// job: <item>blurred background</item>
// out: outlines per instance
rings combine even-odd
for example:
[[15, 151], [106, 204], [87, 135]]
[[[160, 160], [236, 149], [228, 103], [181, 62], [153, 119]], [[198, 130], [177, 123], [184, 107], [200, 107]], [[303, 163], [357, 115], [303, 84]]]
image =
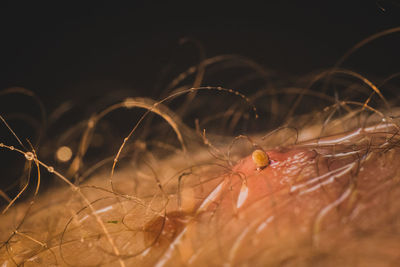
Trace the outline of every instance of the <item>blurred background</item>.
[[[21, 87], [31, 90], [41, 100], [48, 124], [43, 132], [40, 104], [30, 96], [19, 91], [0, 96], [0, 112], [10, 123], [21, 139], [30, 138], [33, 144], [43, 144], [40, 150], [41, 158], [54, 165], [59, 170], [67, 170], [67, 163], [57, 163], [54, 155], [58, 147], [68, 145], [75, 154], [85, 124], [79, 124], [93, 114], [126, 97], [144, 96], [159, 99], [168, 83], [189, 67], [198, 64], [203, 52], [206, 58], [224, 54], [235, 54], [250, 58], [283, 80], [287, 77], [301, 77], [313, 71], [332, 67], [339, 58], [356, 43], [373, 34], [400, 25], [400, 0], [326, 1], [265, 1], [261, 4], [218, 1], [211, 2], [199, 1], [172, 2], [136, 1], [125, 4], [120, 1], [82, 1], [78, 4], [68, 1], [1, 1], [0, 9], [0, 91], [12, 87]], [[370, 78], [387, 76], [400, 71], [400, 33], [376, 40], [354, 54], [342, 65]], [[132, 113], [116, 113], [109, 120], [98, 126], [100, 134], [93, 139], [88, 155], [114, 155], [123, 138], [137, 119], [130, 117]], [[1, 167], [3, 177], [0, 182], [1, 189], [14, 195], [27, 179], [23, 171], [24, 159], [11, 160], [8, 153], [1, 153]], [[0, 128], [1, 143], [18, 145], [3, 124]], [[215, 77], [204, 82], [203, 85], [225, 85], [223, 79]], [[181, 43], [182, 38], [188, 38], [196, 42]], [[214, 101], [222, 103], [224, 99]]]
[[[140, 93], [157, 97], [156, 83], [171, 77], [199, 61], [199, 50], [193, 45], [179, 45], [179, 39], [187, 37], [197, 40], [204, 46], [207, 57], [223, 54], [237, 54], [248, 57], [268, 68], [283, 74], [301, 75], [316, 69], [329, 67], [355, 43], [376, 32], [400, 25], [400, 0], [328, 1], [265, 1], [261, 4], [245, 3], [236, 4], [231, 1], [185, 1], [181, 3], [166, 1], [160, 4], [155, 1], [142, 1], [136, 0], [127, 5], [122, 4], [123, 1], [80, 1], [79, 5], [68, 1], [50, 1], [46, 3], [34, 1], [3, 1], [0, 5], [0, 89], [19, 85], [34, 91], [44, 102], [46, 107], [55, 108], [65, 97], [72, 98], [81, 93], [99, 94], [111, 90], [131, 88]], [[348, 63], [364, 72], [389, 73], [399, 61], [398, 42], [387, 42], [388, 37], [382, 42], [377, 42], [356, 54]]]

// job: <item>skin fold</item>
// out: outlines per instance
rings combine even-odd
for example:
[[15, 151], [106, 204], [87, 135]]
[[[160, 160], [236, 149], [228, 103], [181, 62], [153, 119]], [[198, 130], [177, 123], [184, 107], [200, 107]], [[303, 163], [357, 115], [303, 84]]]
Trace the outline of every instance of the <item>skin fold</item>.
[[[399, 158], [397, 127], [387, 123], [380, 123], [369, 127], [321, 138], [313, 138], [290, 145], [264, 148], [270, 160], [268, 166], [259, 169], [252, 158], [248, 145], [238, 145], [239, 150], [249, 151], [245, 157], [219, 158], [208, 151], [200, 150], [185, 155], [181, 153], [160, 160], [150, 153], [145, 156], [147, 163], [135, 168], [124, 166], [119, 169], [113, 178], [114, 191], [110, 189], [108, 172], [99, 173], [79, 186], [80, 190], [92, 204], [91, 210], [79, 195], [68, 187], [58, 188], [39, 197], [21, 226], [15, 230], [28, 208], [28, 203], [18, 205], [3, 216], [1, 235], [2, 240], [9, 240], [1, 247], [1, 260], [4, 266], [22, 265], [27, 266], [53, 265], [70, 266], [137, 266], [381, 266], [395, 266], [399, 259], [399, 206], [397, 202], [400, 193], [398, 164]], [[93, 214], [99, 215], [113, 241], [111, 246]]]
[[[43, 125], [27, 116], [1, 116], [5, 132], [0, 134], [0, 148], [5, 180], [1, 189], [0, 266], [235, 266], [397, 266], [400, 261], [400, 180], [399, 117], [396, 80], [398, 73], [380, 79], [379, 86], [355, 71], [341, 69], [341, 64], [356, 50], [377, 38], [397, 32], [400, 28], [394, 28], [371, 36], [352, 47], [332, 69], [293, 80], [276, 78], [273, 73], [252, 61], [235, 55], [225, 55], [204, 59], [180, 74], [165, 87], [162, 100], [127, 96], [122, 93], [114, 98], [107, 96], [88, 105], [88, 116], [77, 118], [71, 101], [61, 105], [51, 114], [45, 128], [43, 106], [31, 90], [12, 88], [2, 92], [2, 97], [18, 94], [31, 99], [41, 110]], [[240, 77], [232, 76], [228, 87], [207, 87], [206, 73], [212, 76], [238, 66], [252, 74]], [[34, 138], [7, 121], [22, 120], [23, 126], [32, 125], [38, 129]], [[233, 89], [248, 84], [252, 88], [245, 92]], [[146, 111], [139, 114], [133, 112], [135, 108]]]

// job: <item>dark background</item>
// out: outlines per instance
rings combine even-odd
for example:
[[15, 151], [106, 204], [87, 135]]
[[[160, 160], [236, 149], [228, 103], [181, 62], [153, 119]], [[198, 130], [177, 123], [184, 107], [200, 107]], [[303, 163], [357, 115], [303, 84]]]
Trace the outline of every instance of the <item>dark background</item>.
[[[41, 142], [39, 157], [63, 172], [67, 167], [54, 162], [54, 148], [64, 144], [76, 149], [80, 138], [82, 124], [75, 133], [70, 131], [90, 115], [128, 96], [148, 96], [158, 99], [163, 86], [189, 66], [198, 64], [199, 52], [193, 44], [180, 45], [178, 41], [187, 36], [204, 45], [207, 57], [223, 54], [236, 54], [248, 57], [275, 72], [282, 78], [295, 76], [300, 77], [312, 71], [331, 67], [351, 47], [361, 40], [375, 33], [400, 25], [400, 0], [362, 1], [266, 1], [257, 5], [244, 1], [238, 3], [219, 1], [188, 1], [181, 3], [165, 1], [161, 4], [150, 1], [132, 1], [129, 6], [119, 1], [80, 1], [76, 3], [69, 1], [0, 1], [0, 90], [17, 86], [26, 88], [34, 92], [42, 101], [47, 114], [52, 114], [61, 104], [70, 103], [71, 113], [45, 128], [37, 104], [32, 98], [17, 94], [0, 97], [0, 111], [23, 141], [27, 138], [37, 143]], [[375, 41], [354, 54], [343, 65], [371, 78], [399, 73], [400, 45], [400, 33]], [[96, 127], [103, 133], [103, 144], [91, 149], [91, 154], [95, 156], [115, 155], [121, 141], [136, 120], [129, 113], [115, 112], [112, 125], [105, 123]], [[0, 188], [11, 195], [17, 194], [25, 160], [21, 157], [10, 157], [9, 150], [0, 157]], [[0, 128], [0, 141], [10, 145], [19, 145], [3, 124]], [[30, 124], [26, 114], [37, 120]], [[69, 133], [68, 138], [62, 139], [63, 133]], [[90, 160], [90, 155], [84, 159]]]
[[[269, 1], [256, 5], [241, 0], [239, 4], [217, 1], [211, 3], [200, 1], [186, 1], [182, 3], [173, 3], [166, 1], [160, 4], [150, 1], [131, 1], [131, 5], [123, 5], [121, 1], [100, 1], [92, 2], [82, 1], [78, 4], [68, 1], [54, 1], [47, 3], [36, 1], [5, 1], [0, 4], [1, 45], [0, 50], [0, 90], [12, 86], [22, 86], [35, 92], [43, 101], [47, 109], [52, 109], [65, 99], [87, 95], [99, 95], [122, 88], [134, 90], [134, 94], [158, 97], [153, 89], [157, 79], [169, 72], [171, 76], [198, 62], [198, 51], [191, 45], [179, 46], [179, 40], [183, 37], [192, 37], [204, 45], [207, 56], [231, 53], [246, 56], [269, 68], [283, 74], [301, 75], [316, 69], [330, 67], [349, 48], [362, 39], [376, 32], [400, 25], [400, 1], [343, 1]], [[398, 35], [397, 42], [389, 42], [387, 36], [384, 42], [376, 42], [353, 57], [349, 64], [357, 70], [374, 73], [389, 73], [398, 70]]]

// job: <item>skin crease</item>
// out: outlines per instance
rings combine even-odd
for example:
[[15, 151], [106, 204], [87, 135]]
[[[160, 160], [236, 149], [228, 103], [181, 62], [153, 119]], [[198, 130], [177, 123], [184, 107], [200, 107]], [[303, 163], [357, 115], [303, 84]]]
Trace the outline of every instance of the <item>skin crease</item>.
[[[169, 124], [182, 144], [188, 141], [183, 151], [164, 152], [149, 148], [151, 142], [135, 141], [123, 143], [128, 154], [133, 154], [127, 159], [120, 159], [114, 173], [110, 174], [110, 164], [97, 168], [80, 182], [70, 182], [82, 163], [72, 158], [65, 172], [43, 166], [37, 172], [35, 156], [3, 145], [0, 151], [21, 156], [32, 169], [32, 188], [40, 174], [46, 173], [65, 181], [45, 192], [19, 201], [1, 216], [0, 237], [0, 266], [246, 266], [397, 266], [400, 259], [400, 205], [398, 201], [400, 194], [400, 153], [396, 109], [392, 108], [391, 116], [386, 116], [378, 110], [367, 114], [367, 102], [359, 102], [355, 109], [348, 108], [351, 103], [340, 102], [335, 98], [332, 105], [323, 110], [328, 112], [339, 105], [348, 113], [334, 118], [329, 116], [317, 120], [319, 113], [296, 117], [293, 113], [294, 122], [269, 134], [236, 137], [207, 135], [199, 129], [180, 135], [181, 120], [157, 104], [158, 111]], [[90, 130], [103, 117], [99, 116], [83, 122]], [[170, 149], [169, 139], [160, 132], [159, 142]], [[349, 91], [366, 90], [358, 84], [344, 88]], [[81, 140], [95, 139], [95, 135], [88, 130]], [[363, 100], [373, 96], [370, 85]], [[254, 151], [264, 151], [267, 156], [254, 156]], [[295, 93], [304, 97], [308, 92], [294, 89]], [[149, 123], [146, 128], [157, 133], [158, 129]], [[82, 155], [86, 153], [87, 143], [82, 141]], [[154, 102], [143, 101], [139, 104], [152, 106]], [[226, 90], [230, 94], [247, 98], [233, 91]], [[131, 108], [125, 100], [121, 106]], [[328, 93], [321, 93], [324, 97], [329, 100]], [[202, 141], [193, 142], [188, 136]], [[289, 110], [280, 110], [277, 106], [278, 114]], [[274, 104], [280, 103], [277, 97]]]
[[[98, 189], [109, 188], [107, 173], [99, 174], [82, 185], [81, 190], [92, 203], [95, 211], [105, 223], [126, 266], [352, 266], [395, 266], [398, 261], [399, 222], [398, 218], [399, 206], [395, 201], [400, 195], [398, 168], [399, 152], [395, 145], [397, 138], [395, 129], [388, 124], [378, 124], [372, 127], [323, 138], [300, 141], [295, 145], [265, 149], [271, 163], [263, 169], [258, 169], [251, 155], [231, 161], [232, 166], [201, 151], [190, 155], [194, 164], [181, 164], [187, 156], [180, 154], [160, 161], [147, 154], [149, 163], [134, 171], [130, 168], [121, 168], [114, 177], [115, 191], [118, 195]], [[4, 266], [24, 265], [29, 266], [51, 265], [72, 266], [104, 265], [111, 266], [121, 265], [96, 222], [93, 214], [75, 192], [63, 187], [38, 199], [27, 219], [9, 244], [1, 249], [1, 260]], [[1, 233], [2, 240], [6, 240], [25, 211], [26, 205], [20, 205], [5, 215]], [[154, 173], [162, 186], [158, 186]]]

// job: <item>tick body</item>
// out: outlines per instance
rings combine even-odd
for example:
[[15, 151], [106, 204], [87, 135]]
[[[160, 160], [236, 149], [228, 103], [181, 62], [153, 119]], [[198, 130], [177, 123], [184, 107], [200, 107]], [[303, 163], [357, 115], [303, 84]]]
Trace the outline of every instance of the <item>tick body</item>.
[[257, 168], [257, 170], [261, 170], [269, 165], [270, 162], [268, 154], [265, 151], [258, 149], [252, 152], [252, 159]]

